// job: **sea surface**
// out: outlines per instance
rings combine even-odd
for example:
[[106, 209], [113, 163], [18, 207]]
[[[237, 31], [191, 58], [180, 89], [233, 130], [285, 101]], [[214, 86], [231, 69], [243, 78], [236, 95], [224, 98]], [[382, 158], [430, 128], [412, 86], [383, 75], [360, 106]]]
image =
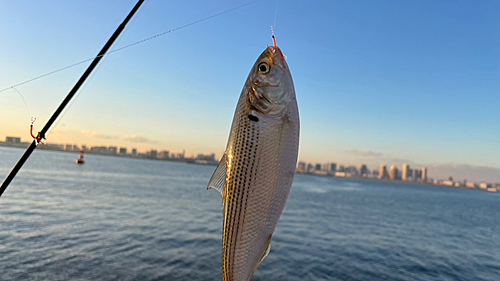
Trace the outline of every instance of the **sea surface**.
[[[74, 164], [78, 154], [46, 151], [36, 151], [0, 199], [0, 280], [221, 280], [221, 236], [222, 220], [221, 201], [219, 192], [205, 189], [215, 167], [172, 162], [86, 155], [84, 165]], [[391, 280], [447, 280], [500, 281], [500, 194], [474, 190], [352, 179], [324, 177], [297, 174], [285, 209], [273, 237], [271, 252], [261, 265], [252, 280]], [[0, 148], [0, 181], [4, 178], [23, 153], [22, 149]]]

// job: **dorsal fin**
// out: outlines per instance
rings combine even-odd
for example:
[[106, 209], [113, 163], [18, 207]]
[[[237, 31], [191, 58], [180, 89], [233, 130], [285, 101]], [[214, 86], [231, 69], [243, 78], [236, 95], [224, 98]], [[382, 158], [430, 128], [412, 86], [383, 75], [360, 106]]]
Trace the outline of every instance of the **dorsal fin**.
[[213, 188], [217, 190], [221, 193], [221, 197], [222, 196], [223, 188], [225, 183], [226, 177], [226, 154], [224, 154], [212, 176], [208, 184], [207, 189], [207, 190]]

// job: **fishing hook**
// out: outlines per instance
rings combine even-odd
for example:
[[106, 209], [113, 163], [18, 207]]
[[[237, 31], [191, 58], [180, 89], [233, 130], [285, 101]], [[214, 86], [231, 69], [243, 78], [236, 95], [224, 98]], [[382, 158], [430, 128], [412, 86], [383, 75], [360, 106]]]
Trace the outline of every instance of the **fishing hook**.
[[273, 45], [274, 45], [274, 49], [276, 49], [276, 42], [273, 29], [273, 26], [271, 26], [272, 35]]
[[38, 143], [42, 143], [42, 145], [46, 145], [42, 142], [42, 136], [41, 138], [40, 133], [39, 131], [36, 137], [33, 134], [33, 125], [36, 119], [37, 118], [31, 118], [30, 133], [33, 139], [37, 141], [37, 145]]

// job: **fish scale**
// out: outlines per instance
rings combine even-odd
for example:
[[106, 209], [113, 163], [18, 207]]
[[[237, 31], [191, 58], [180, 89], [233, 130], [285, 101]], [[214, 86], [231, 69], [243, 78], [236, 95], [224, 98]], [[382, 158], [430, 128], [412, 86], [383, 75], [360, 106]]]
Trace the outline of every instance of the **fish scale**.
[[249, 281], [269, 250], [271, 238], [286, 202], [294, 174], [298, 151], [299, 133], [299, 118], [292, 78], [280, 49], [268, 47], [260, 56], [251, 71], [240, 96], [234, 116], [226, 151], [209, 183], [208, 188], [213, 187], [221, 192], [223, 204], [222, 281]]

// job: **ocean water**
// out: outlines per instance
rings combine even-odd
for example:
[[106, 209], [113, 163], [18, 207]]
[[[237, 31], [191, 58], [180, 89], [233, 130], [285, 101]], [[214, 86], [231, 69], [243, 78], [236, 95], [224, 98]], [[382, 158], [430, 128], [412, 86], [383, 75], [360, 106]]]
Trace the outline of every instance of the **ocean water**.
[[[222, 218], [220, 194], [212, 190], [206, 191], [206, 185], [215, 167], [156, 161], [86, 155], [84, 165], [74, 164], [77, 154], [42, 151], [36, 151], [0, 199], [0, 280], [221, 280], [221, 238]], [[260, 266], [252, 280], [472, 280], [500, 281], [500, 194], [474, 190], [339, 178], [320, 177], [297, 174], [286, 207], [274, 235], [270, 254]], [[19, 149], [0, 148], [0, 174], [2, 181], [24, 151]]]

